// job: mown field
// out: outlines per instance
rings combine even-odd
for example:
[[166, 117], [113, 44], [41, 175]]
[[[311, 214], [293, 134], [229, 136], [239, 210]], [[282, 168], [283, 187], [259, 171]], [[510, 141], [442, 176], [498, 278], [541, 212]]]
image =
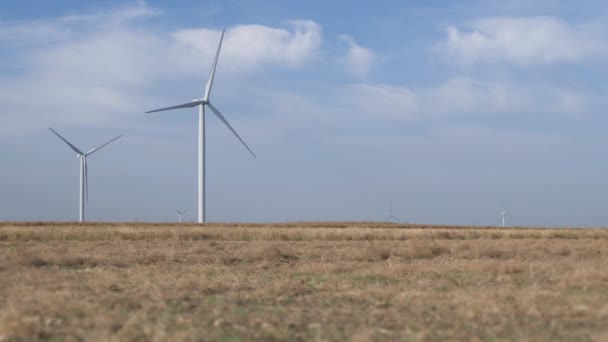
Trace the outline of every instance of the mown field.
[[142, 224], [4, 223], [0, 225], [0, 341], [25, 340], [221, 340], [232, 341], [249, 340], [376, 341], [397, 340], [573, 340], [608, 340], [608, 229], [535, 229], [415, 226], [362, 223], [324, 223], [257, 225], [160, 225]]

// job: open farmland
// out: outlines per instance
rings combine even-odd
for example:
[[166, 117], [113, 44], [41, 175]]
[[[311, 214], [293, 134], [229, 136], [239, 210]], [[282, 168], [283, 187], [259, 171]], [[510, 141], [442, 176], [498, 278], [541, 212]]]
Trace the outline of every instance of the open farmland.
[[5, 223], [0, 226], [0, 340], [52, 339], [57, 340], [262, 340], [446, 340], [608, 340], [608, 229], [516, 229], [391, 225], [368, 223], [339, 223], [255, 225], [217, 225], [87, 224], [57, 223], [21, 224]]

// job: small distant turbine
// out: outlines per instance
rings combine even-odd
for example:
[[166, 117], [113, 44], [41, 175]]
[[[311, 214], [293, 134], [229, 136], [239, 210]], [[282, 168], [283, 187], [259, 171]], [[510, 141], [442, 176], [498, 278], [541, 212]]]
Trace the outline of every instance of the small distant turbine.
[[399, 219], [392, 214], [392, 202], [389, 202], [389, 214], [386, 219], [386, 222], [389, 223], [399, 223]]
[[73, 151], [77, 153], [77, 156], [80, 160], [80, 174], [79, 217], [79, 222], [83, 222], [85, 219], [84, 209], [85, 203], [85, 194], [87, 203], [88, 203], [88, 176], [87, 157], [102, 148], [114, 141], [122, 137], [123, 135], [118, 136], [103, 144], [96, 148], [92, 149], [87, 152], [83, 152], [75, 146], [68, 141], [58, 133], [49, 127], [49, 129], [69, 146]]
[[173, 209], [178, 213], [179, 221], [181, 224], [183, 221], [183, 216], [187, 211], [188, 213], [189, 208], [185, 209], [186, 210], [181, 211], [175, 208]]
[[506, 209], [502, 209], [501, 214], [502, 227], [505, 227], [505, 218], [506, 216], [510, 216], [510, 214], [509, 213], [504, 210]]

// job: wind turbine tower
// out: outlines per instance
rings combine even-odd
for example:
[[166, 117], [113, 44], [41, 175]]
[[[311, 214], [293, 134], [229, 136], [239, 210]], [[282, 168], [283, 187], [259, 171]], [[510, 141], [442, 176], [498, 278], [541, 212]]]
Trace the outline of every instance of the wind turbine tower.
[[80, 161], [80, 179], [79, 202], [79, 222], [83, 222], [85, 219], [85, 195], [87, 204], [88, 202], [88, 176], [87, 157], [94, 153], [100, 149], [123, 136], [123, 134], [95, 148], [90, 150], [87, 153], [83, 152], [51, 128], [48, 128], [69, 146], [73, 151], [77, 153], [77, 157]]
[[210, 102], [210, 94], [213, 82], [219, 55], [224, 35], [225, 29], [222, 32], [217, 50], [206, 85], [204, 94], [202, 98], [193, 99], [192, 101], [187, 103], [169, 107], [148, 111], [145, 113], [151, 113], [176, 109], [198, 107], [199, 112], [198, 139], [198, 223], [202, 223], [206, 222], [205, 203], [205, 106], [207, 106], [227, 127], [245, 147], [254, 158], [256, 157], [252, 150], [248, 146], [228, 122], [218, 109]]

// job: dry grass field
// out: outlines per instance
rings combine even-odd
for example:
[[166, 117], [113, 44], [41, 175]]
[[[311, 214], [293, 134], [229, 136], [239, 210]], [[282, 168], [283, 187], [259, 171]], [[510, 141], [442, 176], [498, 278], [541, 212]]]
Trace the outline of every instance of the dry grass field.
[[0, 223], [0, 340], [213, 340], [230, 341], [253, 340], [371, 341], [400, 340], [574, 340], [608, 340], [608, 229], [514, 229], [389, 225], [370, 223], [338, 223], [255, 225], [158, 225], [144, 224]]

